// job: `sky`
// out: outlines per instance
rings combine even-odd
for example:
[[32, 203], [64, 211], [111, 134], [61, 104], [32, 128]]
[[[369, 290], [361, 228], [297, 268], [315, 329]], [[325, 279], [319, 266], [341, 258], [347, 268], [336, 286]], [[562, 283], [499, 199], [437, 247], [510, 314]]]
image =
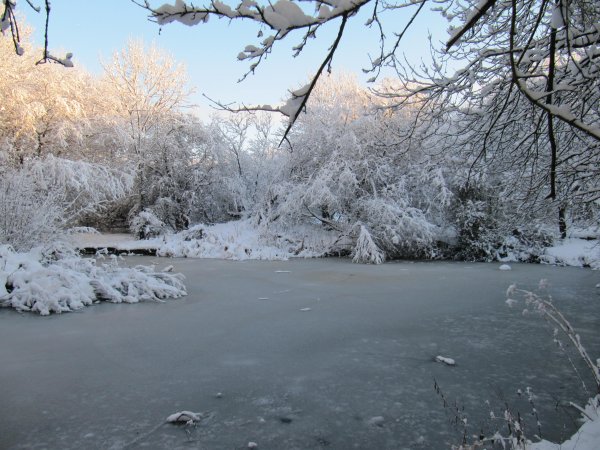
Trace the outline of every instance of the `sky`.
[[[301, 34], [292, 34], [285, 43], [280, 43], [253, 75], [238, 83], [249, 67], [249, 61], [237, 61], [237, 55], [248, 44], [256, 44], [261, 40], [257, 38], [258, 26], [249, 22], [221, 20], [212, 17], [208, 23], [190, 27], [177, 23], [167, 25], [161, 28], [149, 20], [147, 12], [129, 0], [52, 0], [51, 5], [49, 43], [52, 54], [59, 56], [72, 51], [74, 63], [98, 75], [102, 72], [101, 59], [108, 61], [114, 52], [123, 48], [129, 38], [142, 38], [147, 44], [154, 43], [173, 56], [175, 60], [186, 64], [191, 86], [196, 90], [191, 100], [200, 116], [206, 116], [211, 112], [210, 103], [202, 94], [224, 103], [263, 104], [278, 104], [286, 98], [289, 90], [302, 86], [317, 69], [334, 39], [339, 24], [335, 21], [322, 30], [299, 57], [292, 58], [292, 47], [300, 42]], [[355, 73], [362, 83], [371, 76], [362, 74], [362, 68], [369, 66], [369, 54], [375, 59], [379, 48], [378, 31], [363, 26], [371, 12], [370, 8], [350, 20], [333, 62], [334, 71]], [[447, 22], [434, 13], [427, 12], [415, 22], [406, 36], [403, 50], [411, 62], [416, 63], [429, 55], [428, 34], [432, 34], [434, 41], [442, 41], [447, 35]], [[18, 5], [28, 24], [34, 27], [34, 41], [36, 45], [43, 45], [44, 12], [38, 14], [29, 8], [25, 1], [20, 1]], [[388, 22], [394, 22], [388, 32], [398, 31], [408, 19], [411, 12], [395, 12]], [[154, 7], [162, 5], [164, 0], [150, 1]], [[43, 4], [42, 0], [34, 0], [34, 4]]]

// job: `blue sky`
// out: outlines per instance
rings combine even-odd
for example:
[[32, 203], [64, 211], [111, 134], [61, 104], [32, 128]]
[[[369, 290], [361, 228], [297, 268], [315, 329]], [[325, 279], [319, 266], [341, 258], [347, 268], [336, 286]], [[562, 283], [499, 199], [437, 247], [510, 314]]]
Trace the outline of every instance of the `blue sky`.
[[[318, 34], [318, 39], [311, 42], [301, 56], [293, 59], [291, 47], [299, 42], [301, 36], [291, 35], [287, 44], [280, 44], [256, 72], [241, 83], [236, 82], [247, 70], [249, 62], [237, 60], [237, 55], [247, 44], [257, 44], [258, 26], [249, 22], [232, 22], [211, 18], [208, 23], [192, 27], [179, 24], [166, 25], [159, 33], [159, 27], [148, 20], [146, 11], [128, 0], [53, 0], [50, 22], [50, 49], [57, 55], [69, 51], [74, 52], [74, 62], [94, 73], [101, 73], [100, 57], [108, 60], [113, 52], [122, 48], [129, 38], [141, 38], [148, 43], [154, 42], [186, 65], [191, 83], [196, 90], [193, 100], [202, 115], [209, 113], [208, 102], [202, 97], [202, 93], [224, 102], [242, 102], [246, 104], [266, 103], [275, 104], [285, 99], [287, 89], [300, 87], [318, 67], [335, 37], [337, 23], [332, 23]], [[334, 60], [333, 70], [355, 72], [361, 81], [369, 77], [362, 75], [361, 69], [369, 64], [369, 52], [375, 57], [378, 49], [378, 35], [376, 30], [371, 30], [363, 26], [371, 10], [351, 19]], [[406, 38], [403, 49], [410, 61], [417, 62], [429, 54], [427, 36], [430, 32], [438, 41], [445, 38], [447, 23], [435, 14], [428, 12], [415, 23]], [[23, 2], [19, 2], [19, 7], [27, 22], [35, 28], [34, 43], [41, 45], [44, 13], [36, 14]], [[389, 28], [390, 33], [404, 26], [409, 15], [398, 11], [389, 22], [400, 25]], [[150, 3], [156, 7], [165, 2], [159, 0]]]

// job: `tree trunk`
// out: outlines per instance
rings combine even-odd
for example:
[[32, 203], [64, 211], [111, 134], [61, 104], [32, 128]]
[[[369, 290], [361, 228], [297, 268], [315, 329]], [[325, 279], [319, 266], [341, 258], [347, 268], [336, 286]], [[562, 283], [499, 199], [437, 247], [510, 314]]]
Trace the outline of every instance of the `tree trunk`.
[[561, 239], [565, 239], [567, 236], [567, 231], [566, 212], [566, 208], [565, 206], [561, 206], [559, 207], [558, 216], [558, 222], [560, 235]]

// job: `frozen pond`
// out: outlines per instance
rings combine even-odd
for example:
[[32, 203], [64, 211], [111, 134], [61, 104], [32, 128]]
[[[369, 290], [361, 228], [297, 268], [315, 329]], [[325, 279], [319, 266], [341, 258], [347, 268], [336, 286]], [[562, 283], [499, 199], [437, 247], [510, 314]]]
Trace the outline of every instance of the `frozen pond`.
[[[287, 262], [163, 259], [131, 256], [129, 263], [172, 265], [187, 276], [188, 296], [174, 301], [133, 305], [100, 304], [75, 313], [42, 317], [0, 309], [0, 449], [99, 449], [140, 448], [163, 449], [245, 449], [252, 440], [261, 449], [442, 449], [461, 442], [462, 428], [453, 426], [453, 408], [444, 408], [432, 385], [436, 379], [449, 402], [467, 415], [470, 434], [488, 426], [491, 408], [500, 416], [505, 403], [526, 418], [528, 436], [535, 435], [529, 402], [516, 391], [532, 388], [544, 438], [568, 437], [575, 429], [575, 411], [565, 406], [570, 400], [582, 403], [587, 397], [566, 358], [555, 348], [549, 328], [540, 317], [521, 315], [522, 307], [510, 309], [505, 305], [505, 292], [511, 282], [532, 290], [541, 278], [548, 278], [554, 300], [578, 329], [591, 356], [600, 356], [600, 273], [591, 270], [515, 264], [512, 271], [498, 271], [499, 264], [433, 263], [392, 263], [379, 266], [356, 265], [346, 260], [295, 260]], [[201, 412], [206, 418], [195, 427], [161, 424], [168, 415], [181, 410]], [[436, 354], [456, 359], [455, 368], [434, 362]]]

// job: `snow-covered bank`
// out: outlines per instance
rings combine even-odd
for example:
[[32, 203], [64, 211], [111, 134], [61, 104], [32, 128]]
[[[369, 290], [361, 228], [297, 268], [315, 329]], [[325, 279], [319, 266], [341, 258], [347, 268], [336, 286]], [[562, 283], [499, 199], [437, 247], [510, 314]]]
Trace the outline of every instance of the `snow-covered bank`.
[[[196, 225], [185, 231], [145, 240], [135, 240], [132, 235], [120, 234], [78, 233], [71, 236], [72, 242], [80, 248], [97, 248], [110, 247], [121, 251], [152, 250], [159, 256], [224, 259], [233, 260], [284, 260], [294, 257], [319, 257], [338, 252], [348, 251], [352, 247], [350, 238], [343, 241], [338, 239], [338, 234], [313, 227], [298, 227], [285, 233], [280, 230], [261, 229], [248, 220], [237, 221], [211, 225]], [[557, 241], [554, 246], [545, 248], [539, 258], [542, 263], [568, 266], [600, 268], [600, 244], [595, 240], [573, 237]], [[519, 261], [518, 257], [513, 256], [506, 261]], [[530, 253], [524, 252], [526, 259], [530, 257]]]
[[131, 251], [143, 249], [154, 250], [158, 256], [224, 259], [231, 260], [286, 260], [292, 257], [317, 257], [324, 256], [327, 250], [343, 244], [335, 242], [338, 236], [324, 232], [316, 233], [314, 228], [298, 227], [286, 235], [270, 230], [260, 230], [249, 219], [211, 225], [199, 224], [179, 233], [169, 234], [154, 238], [142, 240], [135, 240], [132, 235], [116, 234], [80, 233], [72, 235], [71, 240], [76, 247], [83, 248], [98, 248], [109, 247], [125, 251]]
[[558, 241], [556, 245], [545, 249], [544, 255], [539, 258], [544, 263], [580, 267], [590, 267], [596, 269], [600, 269], [600, 244], [598, 240], [589, 240], [577, 238], [568, 238], [561, 241]]
[[186, 289], [182, 281], [183, 275], [155, 271], [151, 266], [139, 266], [132, 268], [119, 267], [114, 257], [109, 263], [97, 264], [95, 259], [83, 259], [68, 247], [48, 249], [37, 247], [27, 252], [15, 252], [10, 246], [4, 245], [0, 248], [0, 306], [15, 308], [19, 311], [30, 311], [45, 315], [77, 310], [99, 301], [136, 303], [142, 301], [161, 301], [165, 299], [176, 298], [186, 295]]

